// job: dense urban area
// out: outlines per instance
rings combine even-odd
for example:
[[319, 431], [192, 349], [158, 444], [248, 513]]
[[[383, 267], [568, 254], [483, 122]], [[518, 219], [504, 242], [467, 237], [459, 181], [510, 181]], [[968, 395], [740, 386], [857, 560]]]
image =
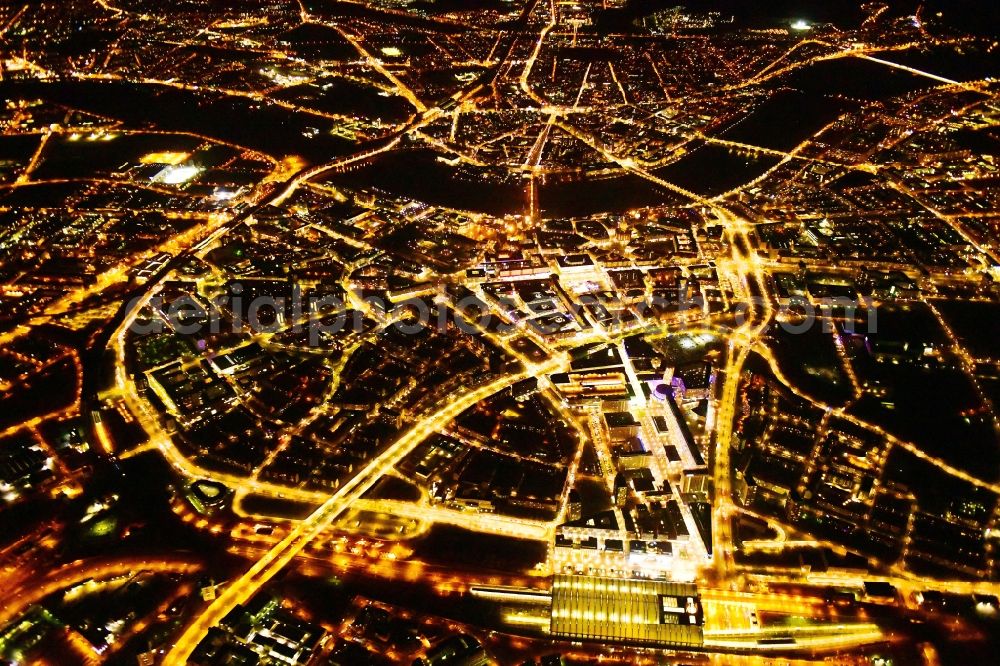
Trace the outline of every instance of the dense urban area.
[[228, 665], [807, 664], [890, 666], [994, 663], [1000, 647], [1000, 144], [1000, 20], [991, 1], [637, 0], [0, 0], [0, 664]]

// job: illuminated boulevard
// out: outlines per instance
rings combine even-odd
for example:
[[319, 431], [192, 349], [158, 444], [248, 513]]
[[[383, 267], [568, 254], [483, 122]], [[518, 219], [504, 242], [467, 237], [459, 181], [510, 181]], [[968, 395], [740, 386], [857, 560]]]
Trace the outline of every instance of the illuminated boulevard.
[[1000, 647], [1000, 94], [1000, 57], [985, 3], [779, 3], [646, 3], [623, 0], [505, 0], [501, 2], [71, 0], [0, 7], [0, 518], [0, 662], [66, 665], [112, 663], [170, 666], [372, 664], [754, 664], [884, 666], [988, 663]]

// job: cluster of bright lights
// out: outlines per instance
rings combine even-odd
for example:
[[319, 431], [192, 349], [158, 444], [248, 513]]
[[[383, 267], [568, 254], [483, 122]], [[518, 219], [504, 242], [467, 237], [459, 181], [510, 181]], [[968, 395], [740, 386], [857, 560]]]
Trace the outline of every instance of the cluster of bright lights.
[[165, 168], [158, 173], [152, 178], [153, 182], [170, 185], [178, 185], [186, 183], [196, 177], [202, 171], [199, 167], [188, 165], [173, 165]]

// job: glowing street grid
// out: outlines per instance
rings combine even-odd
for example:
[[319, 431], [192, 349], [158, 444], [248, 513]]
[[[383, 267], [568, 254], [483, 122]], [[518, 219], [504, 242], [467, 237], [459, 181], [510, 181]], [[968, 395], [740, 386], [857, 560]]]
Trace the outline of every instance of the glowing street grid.
[[1000, 162], [999, 60], [994, 2], [627, 2], [623, 0], [228, 0], [71, 0], [0, 5], [0, 661], [36, 664], [667, 664], [991, 664], [1000, 648], [1000, 421]]

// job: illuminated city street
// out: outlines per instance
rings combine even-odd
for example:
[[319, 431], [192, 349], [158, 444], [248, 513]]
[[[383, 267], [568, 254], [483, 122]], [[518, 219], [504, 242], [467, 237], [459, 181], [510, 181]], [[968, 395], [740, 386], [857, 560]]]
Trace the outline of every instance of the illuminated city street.
[[271, 665], [833, 664], [879, 666], [992, 663], [1000, 647], [1000, 63], [997, 7], [976, 0], [879, 3], [587, 0], [70, 0], [58, 3], [0, 2], [0, 663], [20, 664]]

